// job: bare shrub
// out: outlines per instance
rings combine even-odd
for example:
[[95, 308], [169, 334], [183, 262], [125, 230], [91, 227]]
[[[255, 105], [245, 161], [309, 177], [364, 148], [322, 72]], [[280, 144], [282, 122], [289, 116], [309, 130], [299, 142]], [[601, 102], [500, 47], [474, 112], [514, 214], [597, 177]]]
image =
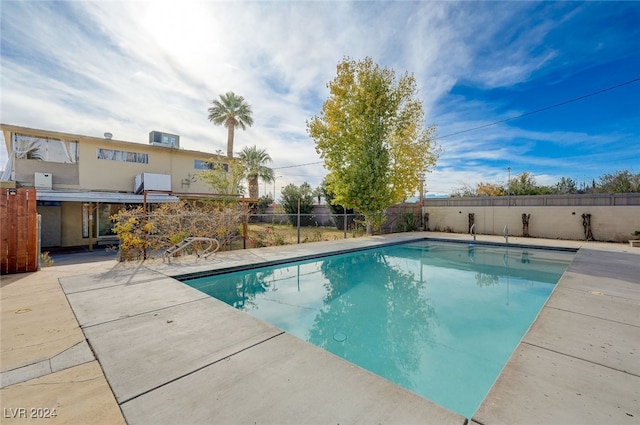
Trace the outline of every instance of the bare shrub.
[[[233, 240], [239, 236], [239, 226], [241, 222], [242, 214], [240, 207], [236, 204], [217, 202], [201, 202], [195, 203], [183, 201], [177, 203], [169, 203], [161, 204], [153, 209], [146, 217], [141, 207], [121, 210], [118, 214], [111, 217], [115, 224], [113, 229], [120, 241], [120, 252], [122, 260], [138, 259], [146, 250], [148, 255], [154, 256], [163, 255], [164, 251], [188, 237], [203, 237], [214, 238], [218, 240], [222, 249], [228, 248]], [[196, 252], [203, 249], [209, 243], [203, 242], [197, 242], [192, 245]]]

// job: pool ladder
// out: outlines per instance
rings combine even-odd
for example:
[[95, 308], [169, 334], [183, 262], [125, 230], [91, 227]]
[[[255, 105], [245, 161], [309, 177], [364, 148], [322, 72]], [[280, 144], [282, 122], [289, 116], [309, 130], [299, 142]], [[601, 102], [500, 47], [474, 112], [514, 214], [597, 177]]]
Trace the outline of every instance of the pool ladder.
[[508, 227], [509, 226], [505, 225], [503, 231], [503, 235], [505, 239], [505, 243], [508, 244]]
[[219, 241], [215, 238], [201, 237], [188, 237], [178, 243], [174, 245], [165, 251], [164, 257], [170, 261], [171, 256], [180, 252], [190, 246], [195, 242], [208, 242], [209, 244], [203, 251], [199, 253], [196, 250], [196, 255], [199, 257], [203, 256], [206, 258], [218, 251], [220, 247]]
[[473, 234], [473, 240], [476, 241], [475, 222], [474, 225], [473, 223], [470, 229], [470, 233]]

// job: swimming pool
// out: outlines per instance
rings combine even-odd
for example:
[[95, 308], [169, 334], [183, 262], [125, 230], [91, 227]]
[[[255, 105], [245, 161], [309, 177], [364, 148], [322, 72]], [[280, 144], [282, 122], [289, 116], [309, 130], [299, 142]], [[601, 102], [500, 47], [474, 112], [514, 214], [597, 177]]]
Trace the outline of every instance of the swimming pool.
[[185, 280], [187, 284], [385, 378], [470, 419], [521, 339], [539, 312], [575, 253], [570, 252], [443, 242], [425, 240], [222, 274]]

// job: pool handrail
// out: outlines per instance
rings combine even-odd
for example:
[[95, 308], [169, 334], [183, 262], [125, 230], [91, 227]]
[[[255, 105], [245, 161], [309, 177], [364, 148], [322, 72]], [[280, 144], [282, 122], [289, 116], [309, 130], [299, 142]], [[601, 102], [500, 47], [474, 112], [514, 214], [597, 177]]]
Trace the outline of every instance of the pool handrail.
[[[170, 262], [171, 256], [180, 252], [194, 243], [200, 241], [205, 242], [209, 242], [208, 247], [204, 249], [201, 253], [196, 252], [196, 256], [207, 258], [219, 250], [220, 244], [218, 240], [214, 238], [204, 237], [187, 237], [180, 242], [167, 249], [164, 256]], [[213, 247], [215, 242], [215, 248]]]

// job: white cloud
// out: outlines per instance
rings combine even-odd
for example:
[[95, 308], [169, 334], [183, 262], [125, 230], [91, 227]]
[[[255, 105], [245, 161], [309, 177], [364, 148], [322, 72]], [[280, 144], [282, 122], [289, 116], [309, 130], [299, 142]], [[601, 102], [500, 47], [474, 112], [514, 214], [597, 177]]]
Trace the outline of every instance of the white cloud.
[[[423, 2], [274, 2], [131, 1], [127, 2], [4, 2], [2, 14], [2, 122], [13, 124], [97, 136], [108, 130], [118, 139], [145, 143], [152, 129], [179, 134], [184, 148], [212, 152], [226, 149], [226, 129], [208, 122], [206, 109], [217, 95], [231, 91], [245, 97], [254, 110], [254, 127], [236, 133], [235, 151], [255, 144], [269, 151], [275, 168], [320, 161], [313, 143], [306, 134], [306, 120], [318, 113], [327, 93], [326, 84], [334, 77], [336, 65], [345, 55], [358, 59], [368, 56], [399, 74], [408, 71], [416, 75], [428, 123], [437, 122], [440, 135], [466, 129], [495, 120], [501, 103], [475, 102], [449, 95], [452, 88], [462, 81], [480, 88], [509, 86], [524, 81], [556, 59], [558, 51], [544, 43], [549, 34], [582, 9], [574, 6], [557, 6], [577, 11], [547, 19], [544, 10], [554, 7], [535, 3]], [[606, 144], [609, 136], [564, 132], [525, 132], [510, 124], [441, 140], [444, 150], [439, 167], [428, 179], [440, 192], [452, 191], [452, 182], [498, 179], [507, 161], [523, 164], [540, 161], [530, 156], [534, 140], [543, 140], [570, 147], [585, 140]], [[278, 184], [309, 182], [315, 187], [325, 173], [321, 165], [281, 169]], [[7, 156], [0, 148], [0, 162]]]

